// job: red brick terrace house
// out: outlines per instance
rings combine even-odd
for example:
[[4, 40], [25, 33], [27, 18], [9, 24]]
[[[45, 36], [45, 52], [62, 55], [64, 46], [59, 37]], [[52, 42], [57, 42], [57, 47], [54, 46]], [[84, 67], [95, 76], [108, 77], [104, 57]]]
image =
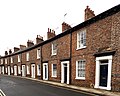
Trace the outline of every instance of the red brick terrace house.
[[[95, 15], [93, 11], [87, 6], [85, 10], [85, 21], [74, 27], [72, 29], [71, 26], [64, 22], [62, 24], [62, 33], [56, 35], [54, 30], [48, 29], [47, 35], [48, 37], [46, 41], [45, 40], [44, 42], [42, 37], [39, 38], [41, 41], [36, 43], [29, 46], [28, 42], [26, 47], [10, 54], [0, 57], [0, 74], [8, 74], [9, 72], [9, 75], [26, 76], [33, 78], [38, 78], [44, 80], [49, 80], [51, 81], [63, 83], [70, 84], [83, 87], [88, 87], [100, 89], [116, 91], [120, 91], [120, 38], [120, 5], [118, 5], [96, 16]], [[6, 60], [7, 57], [9, 64], [5, 64]]]

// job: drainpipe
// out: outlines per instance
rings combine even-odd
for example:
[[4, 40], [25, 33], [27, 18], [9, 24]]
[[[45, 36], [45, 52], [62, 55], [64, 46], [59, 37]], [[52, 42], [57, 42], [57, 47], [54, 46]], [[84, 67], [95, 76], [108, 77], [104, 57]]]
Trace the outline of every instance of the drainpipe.
[[20, 76], [22, 76], [22, 53], [20, 54], [21, 56], [21, 60], [20, 58], [21, 61], [21, 63], [20, 66], [21, 64], [20, 68], [20, 72], [21, 72]]
[[43, 80], [43, 68], [42, 64], [43, 66], [42, 61], [42, 47], [41, 45], [41, 50], [40, 51], [41, 55], [40, 60], [41, 64], [40, 68], [41, 66], [41, 80]]
[[69, 80], [69, 84], [71, 84], [72, 75], [71, 70], [72, 58], [72, 32], [70, 30], [70, 58], [69, 71], [69, 77], [70, 75]]

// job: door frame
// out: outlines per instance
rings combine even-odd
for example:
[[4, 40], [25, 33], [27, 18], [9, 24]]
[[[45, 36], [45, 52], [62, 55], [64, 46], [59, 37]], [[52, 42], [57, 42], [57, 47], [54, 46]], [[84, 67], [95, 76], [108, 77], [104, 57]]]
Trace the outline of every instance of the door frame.
[[[25, 77], [26, 76], [26, 68], [25, 67], [27, 66], [23, 65], [22, 66], [22, 77]], [[23, 66], [25, 69], [25, 70], [23, 70]]]
[[36, 71], [35, 70], [35, 64], [31, 64], [31, 77], [34, 78], [35, 78]]
[[10, 75], [10, 66], [8, 66], [8, 75]]
[[69, 84], [69, 61], [62, 61], [61, 64], [61, 83], [64, 83], [64, 69], [66, 63], [67, 65], [67, 84]]
[[17, 76], [17, 65], [14, 65], [14, 75]]
[[[107, 90], [111, 90], [111, 76], [112, 72], [111, 74], [112, 68], [112, 55], [108, 56], [96, 57], [96, 68], [95, 81], [95, 86], [93, 87]], [[99, 62], [103, 60], [108, 60], [108, 70], [107, 83], [107, 87], [102, 86], [98, 86], [100, 85], [100, 65], [102, 64]]]
[[1, 71], [3, 75], [5, 72], [4, 66], [2, 66], [2, 67], [2, 71]]
[[[48, 63], [43, 63], [43, 80], [48, 80]], [[46, 72], [47, 76], [45, 79], [45, 65], [47, 69], [46, 68], [47, 74]]]

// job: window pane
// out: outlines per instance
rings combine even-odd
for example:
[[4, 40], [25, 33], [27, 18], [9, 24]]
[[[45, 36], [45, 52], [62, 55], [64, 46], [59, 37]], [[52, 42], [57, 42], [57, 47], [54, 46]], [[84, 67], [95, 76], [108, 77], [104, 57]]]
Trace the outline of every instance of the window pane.
[[82, 31], [78, 33], [77, 34], [77, 44], [78, 42], [77, 47], [80, 48], [87, 46], [86, 45], [86, 31]]
[[77, 77], [85, 77], [85, 61], [83, 60], [81, 60], [77, 62], [78, 67], [77, 65], [77, 70], [76, 70], [78, 74], [77, 73]]
[[52, 75], [53, 76], [55, 76], [56, 78], [57, 74], [57, 66], [58, 65], [54, 64], [52, 66], [53, 69], [51, 70], [53, 70]]

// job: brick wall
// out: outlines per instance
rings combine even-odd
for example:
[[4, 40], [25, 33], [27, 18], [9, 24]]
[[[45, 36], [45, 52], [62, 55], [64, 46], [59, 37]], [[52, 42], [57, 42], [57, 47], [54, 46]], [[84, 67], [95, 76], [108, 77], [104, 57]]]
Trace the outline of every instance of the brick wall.
[[113, 57], [112, 72], [112, 90], [115, 91], [119, 91], [120, 93], [120, 12], [112, 16], [112, 26], [111, 31], [112, 29], [111, 38], [111, 48], [114, 50], [116, 50], [116, 53], [114, 57]]
[[[111, 28], [112, 24], [111, 23], [112, 17], [108, 17], [106, 18], [88, 26], [75, 32], [73, 32], [72, 37], [72, 75], [73, 73], [72, 78], [72, 82], [70, 83], [81, 86], [85, 86], [90, 87], [91, 84], [95, 84], [95, 68], [96, 64], [95, 61], [95, 57], [92, 55], [94, 54], [100, 50], [102, 50], [110, 47], [111, 45]], [[75, 79], [76, 73], [76, 61], [78, 60], [82, 60], [80, 59], [85, 60], [86, 60], [86, 68], [85, 66], [86, 71], [85, 80], [77, 80]], [[86, 46], [87, 46], [86, 48], [77, 50], [77, 32], [80, 32], [82, 30], [86, 30]]]

